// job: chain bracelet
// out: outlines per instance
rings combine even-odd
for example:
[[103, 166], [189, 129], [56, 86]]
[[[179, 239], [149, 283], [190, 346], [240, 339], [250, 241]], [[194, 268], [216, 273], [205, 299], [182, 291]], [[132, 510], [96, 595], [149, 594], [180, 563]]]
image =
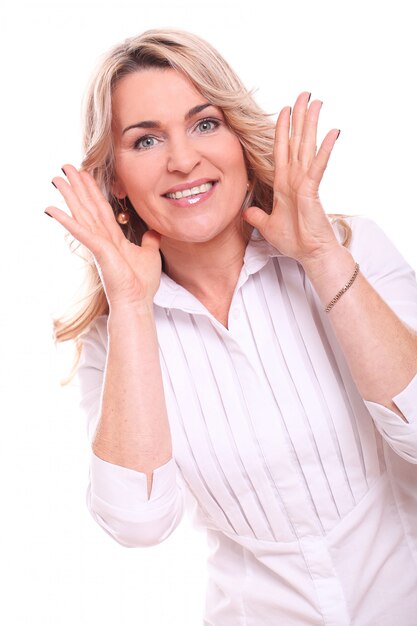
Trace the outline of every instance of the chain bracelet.
[[355, 268], [355, 270], [351, 278], [347, 284], [343, 287], [329, 303], [325, 310], [326, 313], [328, 313], [345, 292], [350, 288], [357, 276], [359, 272], [359, 265], [360, 264], [356, 263]]

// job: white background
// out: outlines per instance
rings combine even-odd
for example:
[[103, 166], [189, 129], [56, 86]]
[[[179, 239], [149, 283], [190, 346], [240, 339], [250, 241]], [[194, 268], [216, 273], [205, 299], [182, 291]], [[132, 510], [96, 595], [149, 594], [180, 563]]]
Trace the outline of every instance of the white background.
[[2, 577], [0, 622], [9, 626], [196, 626], [201, 623], [205, 580], [205, 539], [185, 522], [164, 545], [144, 550], [128, 550], [113, 542], [91, 519], [83, 503], [88, 473], [88, 446], [75, 385], [61, 389], [58, 381], [70, 367], [70, 353], [65, 349], [55, 350], [51, 340], [51, 317], [71, 302], [82, 277], [81, 265], [68, 251], [61, 227], [43, 214], [43, 208], [60, 200], [50, 181], [64, 162], [80, 163], [80, 102], [88, 78], [101, 54], [124, 38], [154, 27], [175, 27], [195, 32], [212, 42], [238, 71], [247, 86], [257, 88], [257, 100], [271, 114], [294, 101], [299, 91], [308, 90], [324, 101], [320, 131], [342, 128], [323, 186], [322, 197], [327, 212], [360, 213], [377, 220], [413, 267], [417, 267], [415, 232], [416, 220], [416, 41], [411, 1], [385, 1], [289, 0], [285, 2], [196, 0], [148, 2], [120, 0], [7, 0], [0, 9], [1, 83], [1, 330], [0, 356], [1, 413], [0, 430], [0, 573]]

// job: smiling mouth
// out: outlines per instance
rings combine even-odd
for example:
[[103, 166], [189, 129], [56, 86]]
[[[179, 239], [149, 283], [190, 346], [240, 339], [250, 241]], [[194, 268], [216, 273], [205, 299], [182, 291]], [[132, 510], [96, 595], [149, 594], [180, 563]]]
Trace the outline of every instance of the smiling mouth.
[[166, 198], [175, 199], [189, 198], [191, 197], [200, 195], [207, 192], [215, 185], [217, 181], [211, 181], [213, 182], [208, 182], [201, 185], [175, 192], [171, 193], [164, 194]]

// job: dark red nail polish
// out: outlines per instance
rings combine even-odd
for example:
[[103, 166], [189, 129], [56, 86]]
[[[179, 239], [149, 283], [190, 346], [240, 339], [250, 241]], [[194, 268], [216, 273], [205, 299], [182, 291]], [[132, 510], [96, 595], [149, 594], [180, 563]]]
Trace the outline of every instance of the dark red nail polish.
[[338, 133], [336, 139], [337, 140], [339, 138], [341, 130], [339, 128]]
[[56, 184], [52, 181], [51, 180], [52, 185], [56, 188], [57, 188]]
[[61, 167], [61, 169], [64, 174], [65, 176], [66, 174], [66, 173], [63, 167]]
[[308, 104], [310, 101], [312, 93], [310, 91], [308, 99]]
[[45, 210], [44, 213], [50, 217], [53, 218], [53, 216]]

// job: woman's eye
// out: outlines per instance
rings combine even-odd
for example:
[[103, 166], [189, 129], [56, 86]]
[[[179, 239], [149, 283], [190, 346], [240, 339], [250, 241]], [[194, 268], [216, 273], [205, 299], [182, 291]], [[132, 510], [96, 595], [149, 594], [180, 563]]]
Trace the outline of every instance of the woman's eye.
[[145, 149], [153, 147], [157, 142], [156, 138], [151, 136], [144, 136], [137, 140], [134, 144], [134, 148], [137, 149]]
[[208, 132], [212, 130], [213, 130], [219, 126], [219, 122], [215, 120], [211, 119], [206, 119], [201, 121], [197, 124], [197, 128], [201, 131], [199, 132]]

